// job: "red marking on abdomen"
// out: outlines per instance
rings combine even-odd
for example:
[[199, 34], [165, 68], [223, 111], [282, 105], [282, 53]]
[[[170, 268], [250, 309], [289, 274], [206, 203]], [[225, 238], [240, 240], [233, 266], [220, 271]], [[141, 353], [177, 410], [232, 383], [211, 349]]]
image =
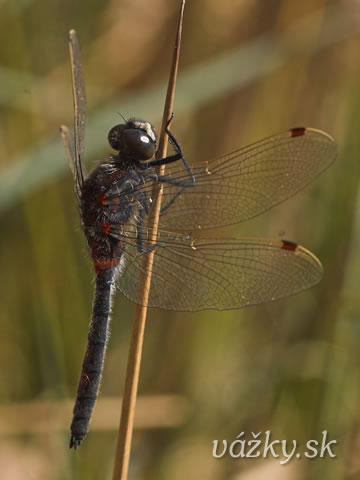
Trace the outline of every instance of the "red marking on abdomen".
[[284, 240], [282, 240], [282, 244], [281, 248], [286, 250], [295, 251], [297, 249], [298, 245], [298, 244], [295, 243], [290, 241]]
[[112, 258], [102, 257], [100, 258], [95, 258], [94, 261], [94, 267], [97, 274], [100, 270], [105, 270], [110, 269], [116, 267], [119, 263], [120, 258]]
[[302, 127], [297, 127], [290, 129], [291, 135], [293, 137], [301, 136], [305, 134], [306, 128]]

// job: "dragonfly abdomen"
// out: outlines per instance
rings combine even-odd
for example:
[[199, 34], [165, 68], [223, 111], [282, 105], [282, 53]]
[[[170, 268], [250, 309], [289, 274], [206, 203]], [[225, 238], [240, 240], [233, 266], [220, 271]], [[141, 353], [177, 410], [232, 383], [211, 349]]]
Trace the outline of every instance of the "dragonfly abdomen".
[[110, 316], [116, 269], [104, 269], [97, 272], [96, 279], [96, 286], [92, 317], [89, 330], [88, 343], [83, 363], [71, 427], [71, 431], [70, 448], [77, 449], [88, 430], [90, 420], [97, 396], [99, 388], [104, 358], [108, 336], [108, 327]]

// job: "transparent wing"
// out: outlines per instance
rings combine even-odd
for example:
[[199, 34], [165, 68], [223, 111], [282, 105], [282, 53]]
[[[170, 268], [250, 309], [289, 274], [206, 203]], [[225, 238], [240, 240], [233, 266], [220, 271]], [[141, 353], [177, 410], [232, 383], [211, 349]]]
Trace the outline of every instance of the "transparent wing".
[[86, 120], [87, 110], [85, 85], [79, 44], [75, 30], [71, 30], [69, 33], [69, 43], [71, 62], [74, 106], [74, 146], [72, 159], [75, 188], [76, 193], [79, 199], [81, 196], [81, 192], [84, 181], [86, 175], [83, 163], [84, 143]]
[[[206, 309], [233, 309], [274, 300], [296, 293], [311, 287], [320, 281], [323, 269], [318, 259], [306, 249], [290, 242], [261, 239], [201, 239], [195, 240], [189, 236], [183, 237], [166, 232], [160, 231], [157, 236], [148, 306], [181, 311], [194, 311]], [[122, 238], [125, 244], [125, 252], [121, 259], [118, 280], [118, 286], [125, 296], [137, 304], [144, 304], [144, 258], [148, 253], [139, 254], [135, 239], [135, 230], [133, 236], [129, 231]], [[144, 247], [149, 247], [150, 243], [151, 231], [145, 229]], [[123, 235], [118, 231], [117, 239]]]
[[[182, 190], [179, 186], [163, 183], [163, 206], [175, 198], [175, 200], [160, 218], [160, 229], [176, 231], [194, 231], [198, 229], [222, 226], [240, 222], [260, 214], [290, 197], [310, 183], [336, 159], [337, 147], [332, 137], [322, 131], [308, 128], [296, 128], [265, 139], [192, 169], [196, 177], [195, 184]], [[166, 175], [182, 180], [187, 178], [185, 170], [177, 163], [166, 168]], [[143, 188], [149, 197], [151, 190], [151, 185], [147, 183]]]
[[60, 132], [68, 162], [74, 178], [74, 184], [76, 196], [79, 204], [81, 197], [81, 190], [77, 178], [75, 168], [75, 159], [74, 140], [72, 135], [67, 126], [62, 125], [60, 128]]

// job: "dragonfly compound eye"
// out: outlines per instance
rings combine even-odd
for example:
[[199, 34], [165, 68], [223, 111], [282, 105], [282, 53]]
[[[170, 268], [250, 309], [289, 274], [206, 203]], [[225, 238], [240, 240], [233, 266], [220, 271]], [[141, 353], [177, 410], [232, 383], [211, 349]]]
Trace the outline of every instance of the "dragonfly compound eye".
[[123, 149], [123, 133], [125, 128], [125, 124], [121, 124], [114, 126], [109, 132], [108, 136], [108, 140], [110, 145], [114, 150], [119, 151]]
[[132, 153], [133, 156], [140, 160], [147, 160], [151, 158], [155, 154], [156, 148], [156, 144], [150, 136], [144, 130], [136, 128], [132, 128], [123, 130], [123, 140], [126, 150]]

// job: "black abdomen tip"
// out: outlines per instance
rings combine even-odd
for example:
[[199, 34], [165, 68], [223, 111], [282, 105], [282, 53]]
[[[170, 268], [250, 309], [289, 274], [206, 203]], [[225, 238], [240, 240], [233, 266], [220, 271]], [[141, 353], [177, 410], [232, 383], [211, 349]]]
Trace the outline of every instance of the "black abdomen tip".
[[69, 446], [71, 450], [72, 447], [75, 451], [80, 445], [80, 444], [84, 437], [84, 435], [72, 435], [70, 439], [70, 442]]

